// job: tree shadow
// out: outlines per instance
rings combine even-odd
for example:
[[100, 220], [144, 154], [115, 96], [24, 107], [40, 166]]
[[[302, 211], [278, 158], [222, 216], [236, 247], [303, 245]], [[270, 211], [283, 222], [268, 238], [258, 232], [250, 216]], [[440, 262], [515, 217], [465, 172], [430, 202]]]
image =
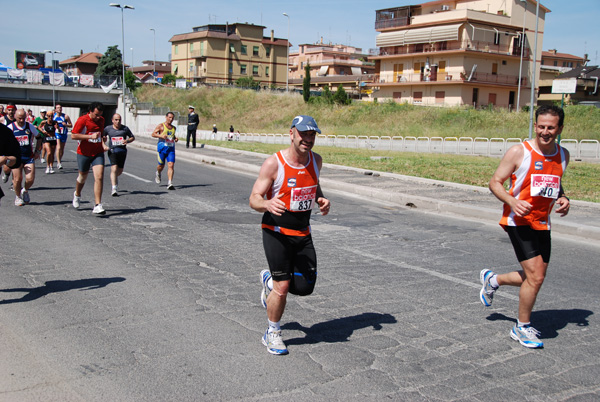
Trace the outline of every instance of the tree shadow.
[[55, 293], [78, 289], [82, 291], [97, 289], [104, 287], [111, 283], [121, 282], [127, 280], [122, 277], [112, 277], [110, 278], [94, 278], [74, 280], [57, 280], [45, 282], [45, 285], [35, 288], [24, 288], [0, 289], [0, 292], [11, 293], [26, 293], [23, 297], [16, 299], [0, 300], [0, 304], [7, 304], [34, 301], [51, 293]]
[[281, 327], [287, 330], [299, 330], [304, 332], [306, 336], [286, 340], [286, 344], [291, 345], [314, 344], [322, 342], [347, 342], [354, 331], [363, 328], [372, 327], [376, 330], [382, 330], [382, 324], [392, 324], [397, 322], [394, 316], [389, 314], [373, 313], [364, 313], [353, 316], [340, 318], [316, 324], [308, 328], [296, 322], [287, 323]]
[[[569, 324], [575, 324], [580, 327], [589, 326], [588, 317], [594, 314], [592, 311], [580, 309], [568, 309], [566, 310], [551, 310], [533, 311], [531, 317], [532, 325], [541, 332], [540, 339], [549, 339], [558, 337], [558, 331], [564, 328]], [[508, 321], [516, 324], [517, 320], [500, 313], [491, 313], [486, 319], [490, 321]]]

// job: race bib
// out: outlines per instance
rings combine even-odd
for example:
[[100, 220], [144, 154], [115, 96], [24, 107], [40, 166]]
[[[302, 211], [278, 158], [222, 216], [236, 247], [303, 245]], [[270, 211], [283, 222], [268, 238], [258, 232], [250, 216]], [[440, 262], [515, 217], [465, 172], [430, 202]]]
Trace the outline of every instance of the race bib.
[[531, 177], [531, 196], [539, 196], [547, 198], [557, 199], [559, 194], [560, 186], [560, 182], [561, 178], [555, 175], [533, 174]]
[[19, 143], [20, 146], [27, 146], [30, 144], [28, 135], [25, 135], [21, 136], [15, 136], [15, 137]]
[[45, 137], [46, 141], [56, 141], [56, 137], [52, 136], [47, 136]]
[[88, 142], [91, 143], [99, 143], [103, 140], [100, 138], [96, 138], [98, 139], [88, 139]]
[[165, 141], [167, 146], [172, 147], [176, 146], [175, 145], [175, 139], [173, 138], [168, 137]]
[[290, 198], [290, 211], [298, 212], [301, 211], [306, 211], [312, 209], [314, 203], [316, 198], [317, 186], [315, 186], [300, 188], [292, 188]]
[[113, 145], [116, 146], [121, 146], [125, 144], [125, 140], [124, 137], [112, 137], [111, 140]]

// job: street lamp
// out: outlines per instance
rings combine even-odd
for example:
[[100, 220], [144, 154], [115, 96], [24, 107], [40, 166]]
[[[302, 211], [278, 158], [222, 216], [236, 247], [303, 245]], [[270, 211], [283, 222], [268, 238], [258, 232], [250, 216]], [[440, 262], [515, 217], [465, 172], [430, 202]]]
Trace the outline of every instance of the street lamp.
[[134, 59], [134, 48], [130, 48], [132, 56], [131, 70], [133, 73]]
[[125, 68], [124, 53], [125, 49], [124, 40], [124, 9], [134, 9], [134, 7], [129, 5], [121, 5], [117, 3], [110, 3], [109, 6], [114, 7], [120, 8], [122, 13], [122, 50], [123, 48], [122, 55], [122, 93], [123, 111], [123, 115], [122, 117], [124, 126], [126, 123], [126, 117], [125, 94]]
[[518, 85], [517, 106], [517, 112], [521, 111], [520, 110], [520, 98], [521, 94], [522, 76], [522, 69], [524, 52], [525, 40], [525, 27], [527, 8], [527, 0], [519, 0], [524, 3], [523, 27], [520, 46], [521, 46], [520, 58], [519, 79]]
[[154, 28], [150, 28], [151, 31], [153, 31], [153, 72], [153, 83], [156, 83], [156, 72], [155, 65], [156, 61], [155, 46], [155, 30]]
[[539, 12], [539, 0], [536, 3], [536, 18], [535, 31], [534, 50], [533, 61], [532, 78], [531, 87], [530, 106], [529, 139], [532, 139], [533, 131], [534, 107], [535, 84], [536, 82], [536, 68], [537, 64], [536, 59], [537, 59], [538, 39], [538, 34]]
[[61, 54], [61, 51], [48, 50], [44, 50], [44, 53], [50, 53], [52, 58], [52, 62], [51, 67], [52, 75], [49, 74], [50, 80], [52, 85], [53, 95], [52, 94], [53, 100], [53, 109], [55, 109], [55, 91], [53, 75], [54, 73], [54, 54]]
[[283, 13], [283, 16], [287, 17], [288, 21], [288, 25], [287, 44], [287, 52], [286, 54], [287, 56], [286, 61], [287, 59], [286, 66], [286, 91], [289, 92], [289, 48], [290, 28], [290, 17], [287, 13]]

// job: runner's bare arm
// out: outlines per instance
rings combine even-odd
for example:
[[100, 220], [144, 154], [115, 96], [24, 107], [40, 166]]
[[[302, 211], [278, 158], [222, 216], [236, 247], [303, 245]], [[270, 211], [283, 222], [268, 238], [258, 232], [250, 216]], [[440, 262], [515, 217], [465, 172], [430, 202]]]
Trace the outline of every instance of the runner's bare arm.
[[285, 212], [285, 206], [284, 202], [280, 200], [283, 194], [279, 194], [268, 201], [265, 196], [271, 187], [276, 178], [278, 165], [276, 157], [272, 155], [264, 162], [260, 170], [259, 175], [253, 187], [249, 200], [250, 207], [259, 212], [265, 212], [267, 211], [277, 216], [281, 216], [282, 213]]
[[509, 206], [517, 216], [522, 217], [530, 213], [532, 205], [526, 201], [518, 200], [509, 194], [504, 187], [504, 184], [520, 164], [524, 155], [522, 145], [515, 145], [508, 150], [502, 159], [497, 169], [490, 180], [489, 188], [494, 195], [501, 201]]
[[166, 135], [163, 136], [162, 134], [163, 126], [162, 124], [159, 124], [154, 130], [151, 136], [154, 138], [166, 138]]

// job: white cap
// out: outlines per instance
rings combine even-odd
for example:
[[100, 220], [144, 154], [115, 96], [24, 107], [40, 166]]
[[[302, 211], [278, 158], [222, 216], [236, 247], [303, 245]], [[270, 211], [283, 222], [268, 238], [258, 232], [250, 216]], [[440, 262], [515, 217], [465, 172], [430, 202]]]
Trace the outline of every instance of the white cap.
[[42, 108], [41, 110], [40, 108], [40, 113], [43, 113], [48, 111], [44, 108]]

